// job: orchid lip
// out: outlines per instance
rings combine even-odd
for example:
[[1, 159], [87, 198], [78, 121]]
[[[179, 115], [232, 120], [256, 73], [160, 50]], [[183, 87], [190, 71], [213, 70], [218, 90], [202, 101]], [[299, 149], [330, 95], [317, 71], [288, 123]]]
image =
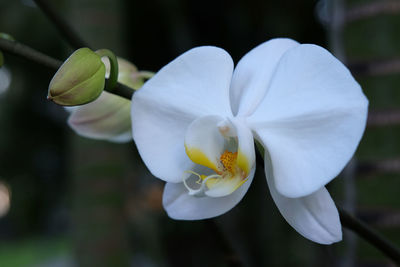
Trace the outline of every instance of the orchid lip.
[[[222, 197], [231, 194], [247, 181], [248, 172], [242, 169], [239, 164], [238, 157], [239, 151], [234, 152], [226, 150], [222, 153], [217, 161], [211, 160], [203, 153], [201, 149], [195, 148], [190, 148], [186, 145], [186, 151], [189, 157], [197, 164], [211, 169], [214, 173], [209, 175], [201, 174], [191, 170], [185, 171], [186, 175], [187, 173], [192, 174], [186, 177], [184, 176], [182, 180], [190, 195], [197, 196]], [[234, 143], [237, 146], [237, 138], [230, 137], [225, 139], [225, 147], [232, 147]], [[193, 178], [193, 176], [199, 178], [191, 185], [189, 185], [188, 180]], [[195, 188], [195, 184], [201, 185]]]
[[[186, 174], [190, 173], [190, 176], [184, 176], [183, 181], [184, 185], [188, 190], [190, 195], [214, 197], [223, 197], [231, 194], [244, 184], [247, 180], [253, 164], [253, 160], [246, 149], [243, 150], [243, 144], [253, 143], [252, 135], [243, 135], [243, 125], [234, 118], [216, 116], [212, 115], [198, 118], [188, 127], [185, 138], [185, 150], [186, 154], [192, 162], [196, 164], [194, 168], [192, 167], [189, 171], [185, 171]], [[200, 168], [200, 172], [195, 172]]]
[[193, 176], [190, 175], [182, 178], [183, 184], [188, 190], [188, 194], [192, 196], [201, 197], [209, 196], [210, 197], [222, 197], [231, 194], [244, 184], [248, 179], [247, 177], [243, 178], [241, 176], [237, 176], [225, 177], [219, 174], [213, 174], [206, 176], [207, 175], [202, 175], [193, 171], [185, 171], [185, 173], [189, 173], [193, 175], [198, 177], [198, 180], [193, 183], [199, 184], [199, 188], [194, 188], [189, 185], [187, 181], [189, 179]]
[[195, 189], [192, 188], [188, 185], [186, 180], [187, 180], [192, 176], [185, 177], [182, 179], [185, 186], [188, 189], [189, 193], [187, 194], [194, 196], [204, 196], [205, 190], [205, 189], [207, 186], [207, 181], [210, 179], [217, 179], [222, 178], [221, 175], [215, 174], [207, 176], [203, 175], [201, 175], [193, 171], [185, 171], [185, 173], [190, 173], [198, 177], [199, 178], [195, 183], [199, 184], [200, 186], [199, 188]]

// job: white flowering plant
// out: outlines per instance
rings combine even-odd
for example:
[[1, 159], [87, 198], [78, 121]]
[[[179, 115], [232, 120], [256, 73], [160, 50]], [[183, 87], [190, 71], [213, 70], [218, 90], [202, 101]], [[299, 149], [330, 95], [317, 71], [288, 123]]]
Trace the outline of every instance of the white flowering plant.
[[132, 97], [131, 113], [133, 138], [146, 165], [153, 175], [167, 182], [163, 193], [163, 205], [170, 217], [175, 219], [194, 220], [216, 217], [232, 209], [244, 196], [253, 180], [255, 169], [255, 140], [262, 145], [264, 152], [265, 173], [271, 195], [281, 213], [290, 225], [307, 238], [318, 243], [329, 244], [341, 240], [342, 234], [338, 211], [324, 186], [339, 174], [352, 157], [364, 132], [367, 117], [368, 101], [347, 68], [326, 50], [316, 45], [301, 44], [290, 39], [273, 39], [258, 46], [243, 57], [234, 70], [232, 60], [228, 53], [217, 47], [199, 47], [188, 51], [164, 67]]

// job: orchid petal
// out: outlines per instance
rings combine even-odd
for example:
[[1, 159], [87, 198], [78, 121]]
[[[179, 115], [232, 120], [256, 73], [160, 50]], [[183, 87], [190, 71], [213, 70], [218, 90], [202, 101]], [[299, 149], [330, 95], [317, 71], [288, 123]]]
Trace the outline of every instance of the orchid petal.
[[292, 198], [306, 196], [318, 190], [339, 174], [354, 153], [364, 131], [366, 122], [368, 102], [361, 89], [346, 67], [323, 48], [313, 45], [301, 45], [287, 51], [283, 56], [280, 61], [267, 94], [257, 109], [247, 120], [250, 126], [255, 132], [256, 137], [270, 153], [272, 162], [272, 169], [277, 190], [281, 195]]
[[271, 195], [280, 212], [287, 222], [298, 232], [306, 238], [318, 243], [325, 244], [329, 244], [340, 241], [342, 238], [342, 234], [341, 225], [337, 209], [327, 190], [323, 187], [310, 195], [299, 198], [288, 198], [282, 195], [276, 190], [273, 178], [267, 175], [267, 179]]
[[315, 242], [323, 244], [329, 244], [340, 241], [342, 238], [342, 233], [340, 220], [337, 208], [325, 187], [319, 189], [310, 195], [299, 198], [289, 198], [282, 195], [276, 190], [275, 180], [273, 176], [271, 159], [268, 151], [265, 151], [265, 172], [270, 192], [272, 197], [280, 212], [287, 222], [298, 232], [305, 237]]
[[268, 41], [256, 47], [249, 52], [240, 60], [235, 69], [233, 74], [230, 94], [231, 106], [234, 114], [245, 116], [250, 115], [257, 107], [268, 90], [270, 82], [280, 59], [285, 52], [289, 49], [300, 45], [296, 41], [284, 38], [276, 38]]
[[231, 116], [228, 91], [233, 68], [232, 58], [223, 50], [215, 47], [199, 47], [188, 51], [164, 67], [137, 92], [133, 95], [131, 112], [133, 135], [140, 155], [151, 172], [157, 177], [166, 181], [176, 182], [181, 181], [183, 172], [192, 168], [193, 164], [185, 153], [184, 140], [186, 130], [190, 123], [198, 117], [209, 115]]
[[163, 200], [163, 205], [169, 216], [174, 219], [185, 220], [195, 220], [211, 218], [225, 213], [234, 207], [243, 197], [247, 191], [254, 177], [255, 168], [253, 168], [248, 177], [246, 182], [235, 191], [233, 193], [223, 197], [194, 197], [189, 195], [187, 190], [183, 183], [167, 183], [164, 189]]
[[70, 109], [71, 114], [68, 120], [69, 126], [78, 134], [90, 138], [107, 140], [119, 143], [131, 141], [132, 140], [130, 114], [130, 101], [118, 96], [105, 92], [103, 92], [98, 99], [88, 104]]
[[185, 137], [185, 145], [186, 153], [192, 162], [205, 166], [218, 172], [218, 167], [220, 155], [223, 153], [225, 140], [219, 131], [217, 126], [219, 122], [223, 120], [220, 116], [206, 116], [197, 119], [192, 122], [188, 127]]

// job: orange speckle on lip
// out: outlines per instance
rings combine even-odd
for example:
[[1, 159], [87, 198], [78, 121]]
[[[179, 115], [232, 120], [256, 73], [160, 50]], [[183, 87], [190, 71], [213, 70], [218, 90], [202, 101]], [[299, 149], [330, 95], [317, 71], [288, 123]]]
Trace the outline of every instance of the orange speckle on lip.
[[235, 174], [236, 168], [236, 162], [238, 153], [236, 152], [232, 152], [226, 151], [220, 156], [220, 160], [225, 169], [231, 173], [231, 174]]

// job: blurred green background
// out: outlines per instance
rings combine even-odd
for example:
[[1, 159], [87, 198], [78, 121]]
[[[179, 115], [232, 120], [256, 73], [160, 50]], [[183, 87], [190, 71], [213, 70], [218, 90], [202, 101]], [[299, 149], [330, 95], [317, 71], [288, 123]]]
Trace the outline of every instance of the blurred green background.
[[[0, 76], [0, 192], [6, 195], [11, 191], [10, 204], [8, 211], [6, 198], [4, 211], [0, 219], [0, 267], [29, 266], [297, 266], [395, 266], [370, 244], [346, 232], [342, 242], [329, 246], [315, 244], [303, 238], [285, 222], [271, 199], [261, 167], [248, 193], [237, 207], [214, 220], [187, 222], [175, 221], [167, 217], [161, 205], [163, 183], [149, 174], [138, 156], [133, 142], [121, 145], [86, 139], [75, 135], [66, 124], [67, 113], [63, 109], [46, 100], [47, 88], [54, 71], [5, 53], [5, 65]], [[400, 105], [400, 68], [398, 64], [379, 72], [373, 72], [376, 61], [398, 60], [400, 56], [400, 10], [398, 1], [292, 1], [288, 0], [230, 1], [205, 0], [201, 1], [169, 0], [142, 1], [128, 0], [60, 0], [50, 2], [85, 40], [94, 48], [108, 48], [132, 62], [142, 70], [156, 71], [186, 50], [198, 45], [214, 45], [226, 49], [236, 62], [253, 47], [273, 37], [290, 37], [302, 43], [314, 43], [330, 49], [349, 65], [370, 101], [370, 111], [391, 109], [393, 113]], [[400, 178], [399, 142], [400, 130], [397, 121], [388, 125], [368, 128], [358, 150], [354, 168], [330, 184], [330, 191], [337, 204], [354, 210], [357, 215], [400, 245]], [[31, 0], [0, 0], [0, 32], [10, 33], [17, 40], [60, 60], [67, 58], [73, 51], [48, 19]], [[348, 21], [338, 33], [332, 27], [332, 2], [343, 4], [336, 12]], [[363, 5], [371, 5], [371, 12], [357, 19]], [[395, 4], [380, 12], [376, 2]]]

